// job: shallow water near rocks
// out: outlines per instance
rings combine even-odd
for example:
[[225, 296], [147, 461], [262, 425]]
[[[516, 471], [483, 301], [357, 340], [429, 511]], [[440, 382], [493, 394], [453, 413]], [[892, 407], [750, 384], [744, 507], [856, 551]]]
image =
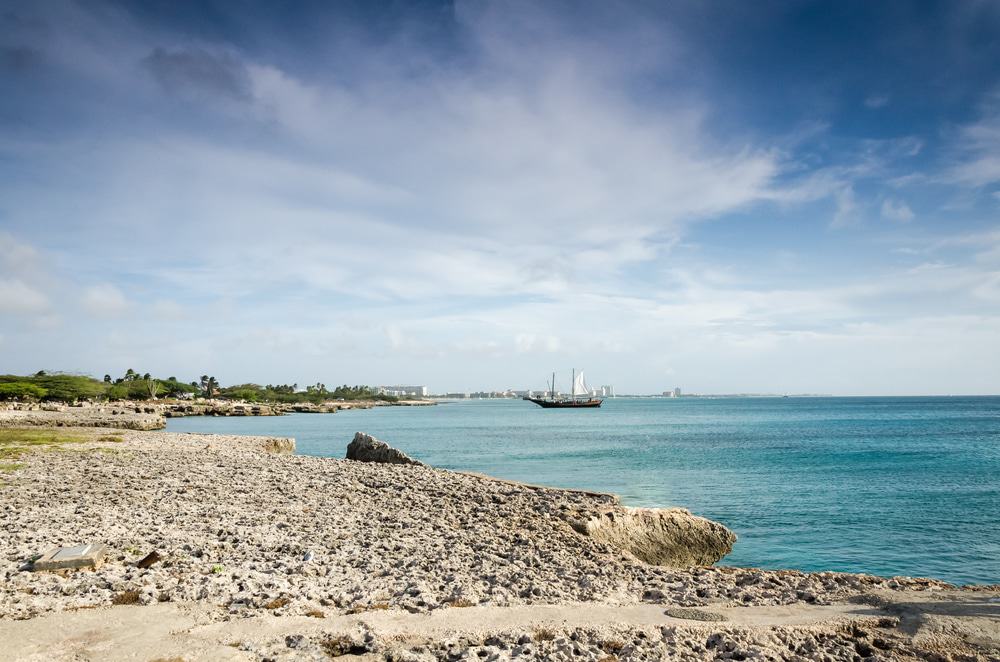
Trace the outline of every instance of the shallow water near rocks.
[[528, 482], [617, 493], [628, 506], [681, 506], [728, 525], [740, 538], [723, 565], [861, 572], [883, 575], [929, 576], [957, 583], [1000, 583], [1000, 397], [907, 398], [616, 398], [595, 410], [546, 410], [518, 399], [450, 402], [431, 407], [386, 407], [368, 410], [258, 418], [170, 418], [168, 431], [293, 436], [300, 454], [342, 457], [355, 431], [365, 431], [390, 443], [415, 458], [441, 468], [473, 471]]

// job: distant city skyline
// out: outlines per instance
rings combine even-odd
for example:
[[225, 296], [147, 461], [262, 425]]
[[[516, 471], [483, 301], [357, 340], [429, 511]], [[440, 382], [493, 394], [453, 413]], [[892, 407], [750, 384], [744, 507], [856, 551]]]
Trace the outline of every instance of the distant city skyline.
[[426, 384], [431, 392], [461, 392], [492, 384], [541, 390], [552, 372], [584, 367], [593, 384], [614, 384], [618, 393], [825, 393], [839, 395], [1000, 393], [1000, 25], [1000, 4], [977, 2], [511, 2], [165, 3], [53, 0], [0, 2], [0, 372], [73, 371], [100, 376], [132, 369], [189, 380], [207, 372], [225, 383]]

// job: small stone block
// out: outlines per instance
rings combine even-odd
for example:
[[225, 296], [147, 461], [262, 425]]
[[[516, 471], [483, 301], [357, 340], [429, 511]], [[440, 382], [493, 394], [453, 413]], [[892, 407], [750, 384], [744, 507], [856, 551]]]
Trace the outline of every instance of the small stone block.
[[693, 608], [676, 607], [674, 608], [668, 608], [664, 613], [673, 618], [691, 620], [710, 622], [724, 622], [728, 620], [726, 616], [714, 612]]
[[107, 551], [106, 544], [85, 544], [72, 547], [56, 547], [47, 551], [32, 563], [32, 570], [38, 571], [79, 568], [99, 568]]

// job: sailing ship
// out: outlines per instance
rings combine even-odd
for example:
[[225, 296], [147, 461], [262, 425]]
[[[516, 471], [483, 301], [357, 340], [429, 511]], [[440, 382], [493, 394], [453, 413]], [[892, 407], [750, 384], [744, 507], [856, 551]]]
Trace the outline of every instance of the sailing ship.
[[[590, 390], [586, 384], [582, 369], [578, 374], [574, 368], [573, 372], [571, 394], [569, 398], [556, 398], [555, 375], [553, 371], [549, 392], [549, 398], [540, 398], [526, 397], [526, 399], [544, 408], [589, 408], [600, 407], [603, 401], [602, 399], [591, 397]], [[578, 399], [578, 395], [585, 397], [587, 399]]]

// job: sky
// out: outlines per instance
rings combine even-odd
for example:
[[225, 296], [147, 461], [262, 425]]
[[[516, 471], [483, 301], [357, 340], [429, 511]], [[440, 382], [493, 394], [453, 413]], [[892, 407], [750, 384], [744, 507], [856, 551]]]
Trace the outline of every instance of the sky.
[[543, 2], [142, 2], [0, 1], [0, 372], [65, 371], [118, 376], [128, 368], [189, 381], [211, 373], [222, 383], [426, 384], [432, 392], [543, 387], [550, 372], [584, 368], [591, 385], [612, 384], [619, 393], [655, 393], [675, 387], [696, 393], [1000, 394], [1000, 4], [988, 1]]

